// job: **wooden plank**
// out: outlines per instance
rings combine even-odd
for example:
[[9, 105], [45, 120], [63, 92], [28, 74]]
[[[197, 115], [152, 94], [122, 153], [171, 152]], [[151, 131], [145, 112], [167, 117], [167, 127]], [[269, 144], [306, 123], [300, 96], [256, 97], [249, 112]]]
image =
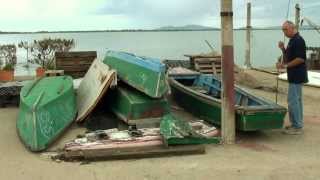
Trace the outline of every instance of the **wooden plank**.
[[220, 57], [218, 60], [218, 58], [214, 58], [206, 59], [208, 58], [205, 58], [201, 59], [195, 59], [195, 62], [209, 62], [207, 63], [212, 62], [221, 62], [221, 61]]
[[205, 73], [212, 73], [212, 69], [201, 69], [200, 72]]
[[212, 71], [214, 75], [217, 74], [217, 70], [215, 64], [216, 63], [212, 63]]
[[56, 65], [59, 66], [75, 65], [91, 65], [93, 61], [94, 60], [76, 60], [78, 59], [69, 60], [63, 59], [59, 60], [61, 59], [56, 59]]
[[58, 60], [69, 61], [75, 61], [73, 60], [82, 61], [91, 61], [97, 58], [93, 56], [87, 57], [76, 57], [78, 56], [73, 57], [69, 56], [71, 57], [54, 57]]
[[99, 101], [104, 95], [109, 87], [116, 84], [116, 73], [115, 71], [110, 69], [107, 65], [98, 60], [95, 60], [86, 74], [84, 78], [81, 82], [77, 91], [77, 99], [78, 113], [77, 122], [83, 121], [95, 107]]
[[158, 157], [165, 156], [180, 155], [203, 154], [205, 153], [205, 145], [180, 145], [178, 146], [171, 146], [167, 147], [163, 146], [143, 147], [126, 148], [104, 149], [92, 149], [84, 150], [76, 152], [69, 152], [67, 151], [62, 153], [61, 158], [65, 160], [77, 160], [75, 159], [81, 160], [85, 159], [86, 160], [97, 160], [120, 159], [144, 158], [153, 157]]
[[212, 68], [214, 66], [211, 64], [198, 64], [199, 68]]
[[72, 51], [74, 52], [70, 51], [72, 52], [57, 52], [55, 53], [55, 57], [92, 57], [96, 58], [97, 56], [97, 52], [95, 51]]
[[60, 76], [64, 75], [64, 70], [49, 70], [45, 71], [45, 76]]
[[214, 58], [195, 58], [195, 61], [221, 61], [221, 57], [216, 57]]
[[56, 69], [63, 70], [64, 70], [66, 75], [70, 75], [74, 78], [83, 77], [89, 68], [92, 63], [96, 58], [97, 54], [96, 51], [78, 51], [74, 52], [56, 52], [55, 55], [55, 61]]
[[190, 58], [221, 58], [221, 56], [217, 55], [219, 56], [205, 55], [183, 55]]
[[87, 65], [83, 66], [64, 66], [62, 70], [64, 70], [64, 72], [66, 72], [67, 75], [67, 72], [71, 72], [84, 71], [84, 74], [90, 67], [90, 65], [87, 66]]

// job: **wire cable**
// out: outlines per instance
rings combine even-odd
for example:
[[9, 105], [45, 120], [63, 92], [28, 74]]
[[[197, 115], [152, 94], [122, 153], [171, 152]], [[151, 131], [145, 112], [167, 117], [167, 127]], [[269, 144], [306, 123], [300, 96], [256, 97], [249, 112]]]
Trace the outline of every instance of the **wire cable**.
[[[275, 101], [276, 99], [276, 104], [278, 104], [278, 96], [279, 84], [279, 80], [278, 75], [279, 77], [280, 73], [279, 69], [277, 69], [277, 74], [278, 74], [276, 78], [276, 94]], [[291, 2], [291, 0], [288, 0], [287, 10], [286, 14], [286, 18], [285, 21], [287, 21], [289, 17], [290, 8]], [[283, 63], [284, 59], [284, 55], [283, 53], [280, 61], [280, 63]], [[283, 37], [283, 42], [285, 45], [286, 38], [284, 34]]]

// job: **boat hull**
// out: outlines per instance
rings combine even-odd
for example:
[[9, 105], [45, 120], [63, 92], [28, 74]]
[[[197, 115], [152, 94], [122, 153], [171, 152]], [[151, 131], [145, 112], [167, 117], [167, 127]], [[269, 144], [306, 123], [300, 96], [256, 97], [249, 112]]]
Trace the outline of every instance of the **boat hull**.
[[94, 109], [97, 105], [101, 99], [108, 91], [111, 87], [115, 87], [117, 83], [116, 72], [112, 70], [105, 64], [100, 61], [101, 60], [96, 59], [92, 64], [87, 72], [84, 77], [79, 84], [77, 91], [77, 105], [78, 113], [76, 121], [81, 122], [85, 121], [89, 115]]
[[75, 91], [74, 93], [72, 78], [68, 76], [60, 76], [54, 77], [42, 78], [31, 83], [22, 88], [20, 95], [20, 102], [19, 113], [17, 121], [17, 131], [20, 138], [27, 148], [28, 148], [32, 151], [40, 151], [44, 150], [72, 123], [76, 116], [76, 104]]
[[[209, 122], [216, 125], [221, 125], [221, 101], [213, 98], [207, 95], [199, 93], [183, 85], [177, 81], [173, 78], [170, 78], [169, 82], [171, 87], [172, 94], [174, 98], [177, 103], [188, 111], [200, 118]], [[274, 129], [278, 129], [283, 127], [284, 119], [286, 113], [286, 109], [277, 105], [275, 108], [252, 108], [240, 106], [236, 106], [235, 112], [236, 124], [236, 129], [243, 131], [252, 131]]]
[[166, 81], [165, 70], [165, 65], [160, 62], [160, 60], [156, 59], [139, 57], [131, 54], [120, 52], [109, 51], [106, 55], [103, 62], [111, 67], [117, 71], [117, 74], [120, 79], [129, 85], [151, 97], [156, 98], [161, 98], [166, 93], [168, 89], [168, 85]]
[[129, 124], [136, 124], [137, 122], [144, 121], [146, 122], [158, 119], [160, 120], [162, 116], [169, 112], [169, 104], [165, 98], [151, 98], [140, 92], [136, 90], [125, 85], [120, 85], [113, 91], [111, 95], [110, 106], [111, 110], [116, 114], [118, 118]]

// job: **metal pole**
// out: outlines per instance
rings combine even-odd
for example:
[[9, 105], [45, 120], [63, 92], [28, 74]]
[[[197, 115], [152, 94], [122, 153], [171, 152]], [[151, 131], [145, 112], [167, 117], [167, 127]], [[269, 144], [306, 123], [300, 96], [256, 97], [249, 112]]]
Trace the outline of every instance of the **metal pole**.
[[222, 58], [222, 88], [221, 105], [222, 111], [221, 109], [222, 118], [221, 116], [222, 130], [222, 139], [225, 144], [235, 144], [235, 114], [234, 105], [235, 101], [234, 84], [234, 59], [233, 36], [233, 17], [232, 4], [232, 0], [221, 0], [221, 26]]
[[296, 4], [295, 9], [296, 9], [295, 16], [295, 24], [298, 31], [299, 31], [300, 19], [300, 9], [299, 4]]
[[247, 3], [247, 19], [246, 36], [246, 45], [245, 62], [245, 67], [250, 69], [252, 67], [251, 64], [251, 55], [250, 57], [251, 53], [251, 28], [252, 30], [251, 23], [251, 3]]

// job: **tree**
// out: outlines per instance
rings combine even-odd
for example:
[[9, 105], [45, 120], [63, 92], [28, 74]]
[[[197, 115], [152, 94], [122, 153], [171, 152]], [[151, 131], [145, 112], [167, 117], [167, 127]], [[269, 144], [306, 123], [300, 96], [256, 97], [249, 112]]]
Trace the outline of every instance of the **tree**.
[[46, 39], [38, 40], [34, 40], [34, 41], [30, 47], [30, 50], [32, 58], [30, 61], [33, 63], [36, 63], [42, 66], [43, 68], [48, 69], [52, 69], [54, 66], [54, 58], [55, 52], [66, 52], [73, 48], [75, 44], [73, 39], [62, 39], [58, 38], [54, 39], [48, 38], [44, 38]]
[[31, 48], [31, 44], [30, 44], [26, 41], [21, 41], [18, 45], [19, 48], [24, 48], [27, 52], [27, 62], [29, 63], [30, 62], [29, 57], [29, 52]]

